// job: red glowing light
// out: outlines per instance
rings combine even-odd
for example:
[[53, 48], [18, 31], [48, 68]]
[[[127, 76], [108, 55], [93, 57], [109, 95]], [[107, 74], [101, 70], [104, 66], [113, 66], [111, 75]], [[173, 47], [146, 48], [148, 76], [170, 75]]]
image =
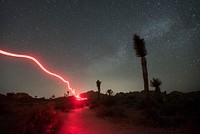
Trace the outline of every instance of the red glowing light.
[[78, 101], [88, 100], [86, 99], [88, 98], [83, 98], [78, 95], [75, 96]]
[[[20, 58], [24, 58], [29, 59], [35, 62], [42, 70], [48, 74], [53, 76], [61, 80], [66, 84], [67, 84], [67, 88], [71, 90], [71, 91], [75, 96], [79, 96], [80, 95], [76, 95], [75, 90], [70, 87], [69, 81], [65, 80], [64, 78], [59, 75], [48, 70], [35, 58], [27, 55], [24, 55], [12, 53], [1, 50], [0, 49], [0, 54], [2, 54], [8, 56]], [[80, 98], [82, 97], [77, 97]]]

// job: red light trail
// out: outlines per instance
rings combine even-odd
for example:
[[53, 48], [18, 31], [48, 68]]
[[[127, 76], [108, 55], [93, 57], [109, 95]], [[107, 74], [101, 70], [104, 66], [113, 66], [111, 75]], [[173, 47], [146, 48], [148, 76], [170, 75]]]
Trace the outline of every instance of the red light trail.
[[9, 52], [8, 52], [1, 50], [0, 49], [0, 54], [1, 54], [12, 57], [21, 58], [29, 59], [35, 62], [42, 70], [48, 74], [53, 76], [59, 79], [65, 83], [66, 85], [67, 83], [67, 88], [70, 89], [73, 94], [74, 95], [75, 95], [77, 99], [81, 100], [85, 100], [87, 98], [82, 98], [78, 95], [76, 95], [75, 90], [70, 87], [69, 81], [65, 80], [64, 78], [59, 75], [48, 70], [35, 58], [27, 55], [17, 54]]

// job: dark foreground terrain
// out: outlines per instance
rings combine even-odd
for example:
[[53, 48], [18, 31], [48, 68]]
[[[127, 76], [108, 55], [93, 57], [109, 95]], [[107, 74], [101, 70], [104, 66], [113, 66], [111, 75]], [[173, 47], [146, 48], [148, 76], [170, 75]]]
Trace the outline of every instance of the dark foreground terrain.
[[[147, 133], [179, 133], [183, 134], [200, 133], [200, 91], [195, 92], [185, 93], [175, 91], [168, 94], [165, 92], [161, 93], [157, 93], [153, 91], [149, 91], [149, 96], [147, 100], [144, 99], [144, 93], [142, 92], [117, 93], [117, 94], [112, 96], [106, 95], [101, 94], [101, 100], [99, 101], [89, 99], [90, 108], [95, 112], [97, 117], [107, 119], [116, 124], [119, 124], [127, 126], [131, 125], [135, 128], [142, 128], [137, 133], [145, 133], [147, 130]], [[94, 97], [96, 92], [90, 91], [82, 96], [90, 98]]]
[[27, 94], [25, 93], [9, 93], [6, 95], [0, 95], [0, 133], [3, 134], [39, 134], [54, 133], [56, 134], [62, 125], [64, 120], [65, 113], [69, 111], [71, 109], [75, 108], [75, 104], [74, 97], [62, 97], [53, 99], [37, 98], [33, 98]]
[[[149, 92], [148, 104], [144, 99], [144, 92], [117, 93], [116, 95], [110, 95], [101, 94], [101, 100], [97, 100], [97, 92], [90, 91], [81, 95], [88, 98], [88, 102], [79, 102], [73, 97], [63, 97], [50, 99], [40, 98], [34, 98], [25, 93], [9, 93], [6, 95], [0, 95], [0, 133], [5, 134], [14, 134], [18, 133], [23, 134], [55, 134], [59, 133], [80, 134], [99, 134], [96, 132], [107, 134], [105, 133], [128, 134], [162, 134], [183, 134], [200, 133], [200, 92], [183, 93], [174, 91], [169, 94], [163, 93], [157, 94], [154, 92]], [[89, 105], [89, 108], [83, 108], [85, 104]]]
[[66, 114], [66, 119], [62, 127], [59, 132], [59, 134], [183, 134], [190, 133], [187, 128], [158, 128], [145, 126], [141, 126], [130, 124], [124, 123], [119, 121], [118, 123], [116, 122], [113, 123], [110, 119], [104, 118], [98, 118], [93, 110], [86, 108], [78, 108], [80, 109], [75, 109]]

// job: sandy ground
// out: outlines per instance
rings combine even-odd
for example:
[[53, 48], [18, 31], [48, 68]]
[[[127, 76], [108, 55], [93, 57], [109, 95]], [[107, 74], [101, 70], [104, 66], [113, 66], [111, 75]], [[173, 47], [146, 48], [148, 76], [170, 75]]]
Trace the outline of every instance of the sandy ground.
[[197, 132], [195, 129], [181, 128], [174, 129], [172, 128], [154, 128], [142, 126], [137, 126], [119, 123], [114, 123], [108, 120], [99, 118], [95, 115], [94, 111], [91, 110], [87, 108], [78, 108], [80, 109], [75, 109], [68, 113], [65, 114], [67, 115], [64, 123], [59, 133], [60, 134], [190, 134], [199, 132], [199, 128]]
[[72, 112], [67, 113], [66, 121], [65, 121], [63, 126], [60, 131], [60, 134], [133, 134], [135, 133], [133, 129], [127, 127], [123, 127], [123, 126], [118, 124], [114, 124], [106, 120], [96, 117], [95, 113], [89, 109], [87, 108], [79, 108], [81, 109], [77, 109], [70, 111]]

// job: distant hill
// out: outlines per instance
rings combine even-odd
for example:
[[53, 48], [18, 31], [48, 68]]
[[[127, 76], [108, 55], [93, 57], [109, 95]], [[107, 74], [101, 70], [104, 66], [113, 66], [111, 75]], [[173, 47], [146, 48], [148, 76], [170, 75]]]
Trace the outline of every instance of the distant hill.
[[0, 94], [0, 100], [3, 101], [16, 101], [29, 102], [34, 100], [35, 99], [26, 93], [7, 93], [6, 95]]

